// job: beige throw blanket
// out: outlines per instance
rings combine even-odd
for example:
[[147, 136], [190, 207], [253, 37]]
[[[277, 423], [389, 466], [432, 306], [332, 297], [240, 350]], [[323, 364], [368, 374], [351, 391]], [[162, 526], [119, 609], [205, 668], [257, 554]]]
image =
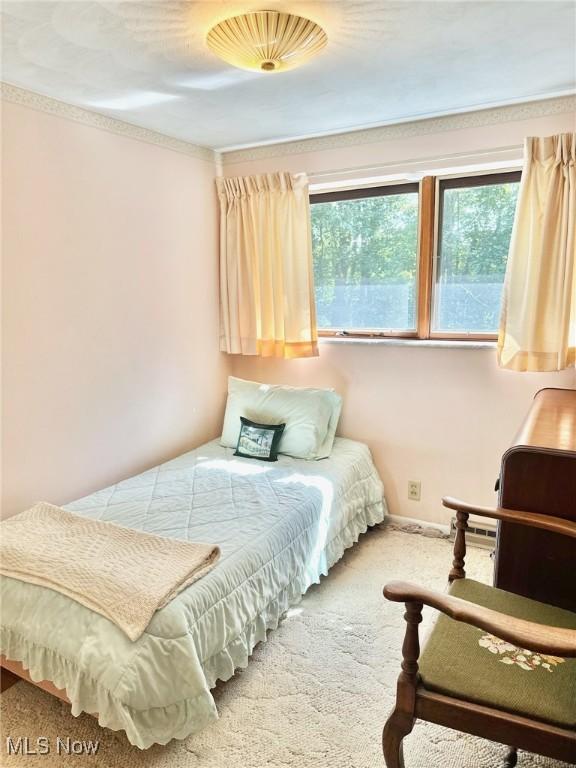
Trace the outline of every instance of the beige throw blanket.
[[122, 527], [112, 523], [92, 520], [43, 502], [27, 511], [2, 521], [0, 544], [0, 574], [58, 591], [112, 621], [133, 641], [141, 636], [156, 610], [162, 608], [182, 590], [208, 572], [221, 554], [217, 546], [171, 539]]

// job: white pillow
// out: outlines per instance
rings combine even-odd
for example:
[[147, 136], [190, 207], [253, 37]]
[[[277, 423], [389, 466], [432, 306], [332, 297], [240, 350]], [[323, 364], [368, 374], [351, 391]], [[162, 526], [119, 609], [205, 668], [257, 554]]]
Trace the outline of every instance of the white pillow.
[[221, 440], [222, 445], [236, 448], [241, 425], [240, 418], [242, 416], [258, 423], [269, 424], [285, 423], [286, 427], [279, 445], [279, 452], [298, 458], [309, 459], [317, 459], [329, 457], [331, 451], [341, 410], [342, 400], [333, 390], [263, 384], [232, 377], [228, 378], [228, 397]]

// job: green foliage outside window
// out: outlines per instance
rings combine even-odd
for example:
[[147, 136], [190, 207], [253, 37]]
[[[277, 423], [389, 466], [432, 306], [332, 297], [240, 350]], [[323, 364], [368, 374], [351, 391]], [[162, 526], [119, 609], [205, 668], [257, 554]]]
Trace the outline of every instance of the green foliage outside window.
[[433, 328], [444, 331], [461, 331], [494, 332], [498, 327], [502, 289], [518, 191], [518, 182], [482, 186], [445, 189], [443, 195], [442, 223], [437, 272], [437, 286]]
[[[415, 191], [396, 194], [312, 204], [312, 231], [318, 322], [320, 328], [358, 329], [414, 330], [416, 326], [418, 195]], [[442, 226], [438, 253], [433, 326], [435, 330], [493, 332], [497, 329], [502, 287], [518, 189], [518, 181], [470, 187], [446, 188], [443, 192]]]
[[312, 208], [312, 230], [316, 294], [319, 327], [346, 328], [413, 328], [415, 324], [415, 286], [417, 270], [417, 245], [418, 193], [402, 194], [314, 204]]

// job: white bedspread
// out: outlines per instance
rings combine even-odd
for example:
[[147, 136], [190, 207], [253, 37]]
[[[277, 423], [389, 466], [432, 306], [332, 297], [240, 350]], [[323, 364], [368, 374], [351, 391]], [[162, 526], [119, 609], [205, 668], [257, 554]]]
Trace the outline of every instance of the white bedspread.
[[74, 714], [86, 711], [98, 714], [100, 724], [115, 730], [124, 729], [130, 742], [142, 748], [190, 735], [218, 716], [210, 691], [217, 681], [230, 678], [236, 668], [245, 666], [256, 643], [266, 638], [266, 630], [276, 627], [283, 613], [340, 558], [368, 527], [382, 521], [385, 513], [383, 489], [366, 445], [337, 437], [331, 458], [319, 461], [305, 461], [283, 456], [274, 465], [232, 456], [233, 452], [214, 441], [160, 466], [66, 506], [70, 511], [170, 537], [220, 545], [222, 556], [215, 568], [156, 613], [144, 634], [134, 643], [107, 619], [53, 590], [4, 577], [1, 581], [2, 614], [1, 651], [10, 659], [22, 662], [36, 681], [47, 679], [66, 691]]

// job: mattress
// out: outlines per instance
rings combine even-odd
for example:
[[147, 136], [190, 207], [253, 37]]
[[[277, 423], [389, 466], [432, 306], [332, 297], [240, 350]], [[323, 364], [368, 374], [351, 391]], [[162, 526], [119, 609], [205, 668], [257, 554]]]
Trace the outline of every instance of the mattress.
[[8, 659], [21, 662], [35, 681], [48, 680], [67, 692], [74, 714], [97, 713], [100, 725], [116, 730], [124, 730], [130, 742], [141, 748], [187, 737], [218, 717], [211, 691], [217, 680], [228, 680], [237, 668], [245, 667], [255, 644], [266, 639], [266, 631], [277, 626], [284, 612], [302, 596], [370, 526], [382, 521], [386, 512], [382, 485], [365, 444], [337, 437], [330, 459], [307, 461], [282, 456], [273, 464], [233, 456], [233, 451], [213, 441], [164, 464], [65, 506], [79, 514], [170, 537], [220, 545], [222, 556], [215, 568], [156, 613], [143, 635], [134, 643], [107, 619], [56, 591], [5, 577], [1, 579], [2, 618], [0, 650]]

